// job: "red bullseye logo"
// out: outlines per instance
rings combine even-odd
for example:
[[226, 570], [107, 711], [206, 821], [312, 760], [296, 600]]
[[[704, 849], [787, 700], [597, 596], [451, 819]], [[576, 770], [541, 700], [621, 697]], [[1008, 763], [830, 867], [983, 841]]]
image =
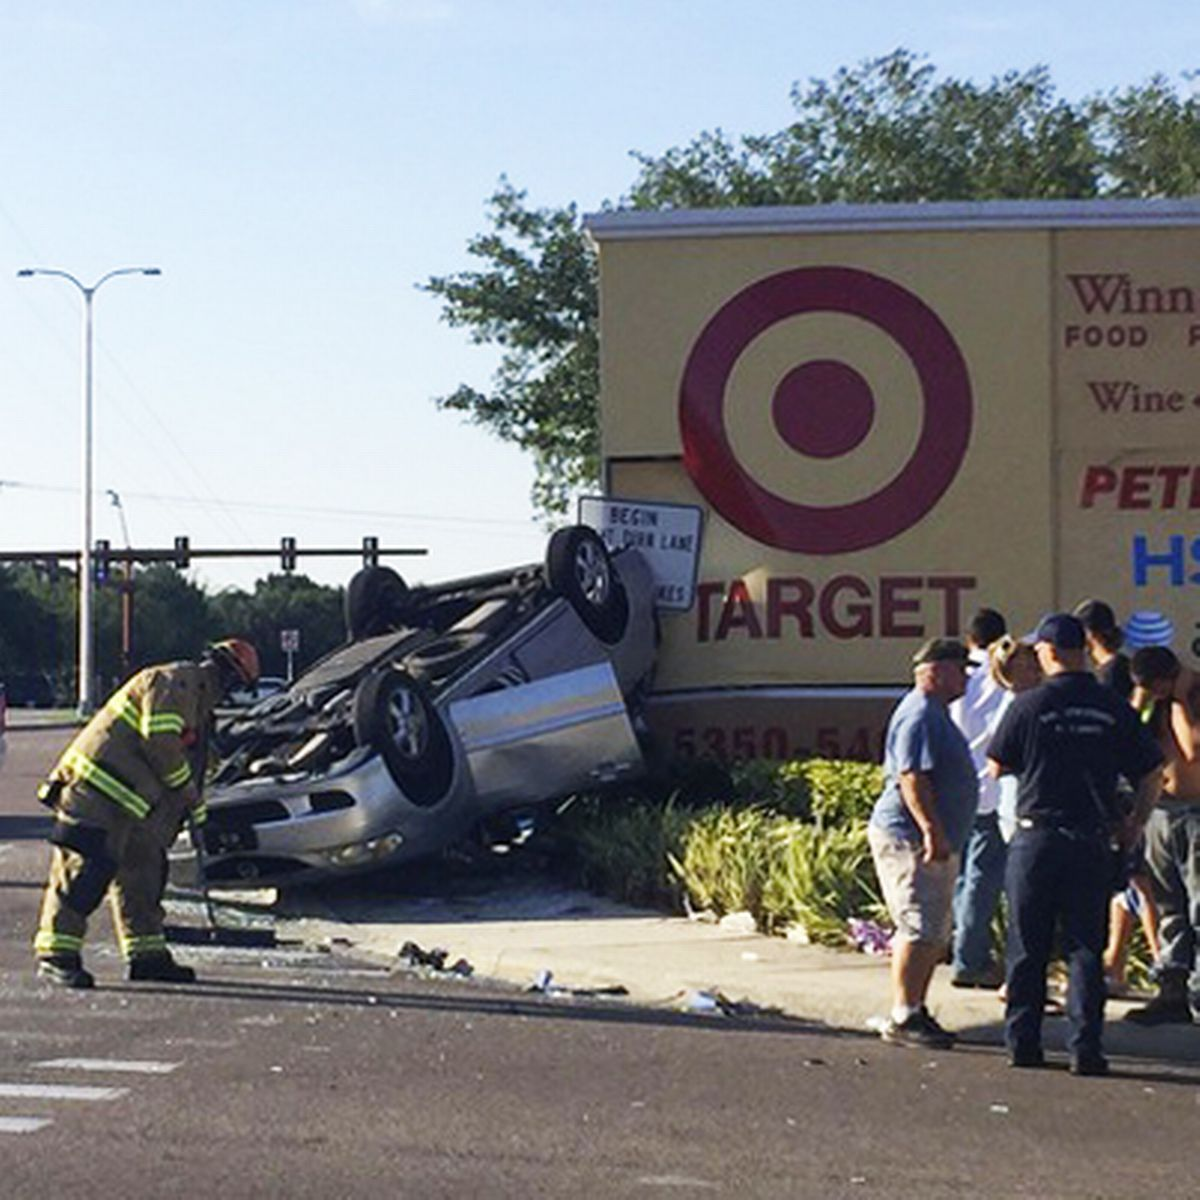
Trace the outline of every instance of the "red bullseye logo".
[[[914, 525], [932, 509], [956, 477], [969, 443], [972, 420], [972, 396], [966, 362], [946, 326], [924, 302], [901, 286], [869, 272], [850, 268], [800, 268], [773, 275], [750, 285], [727, 302], [706, 325], [687, 359], [681, 385], [679, 414], [685, 468], [703, 495], [725, 519], [756, 541], [798, 553], [830, 554], [859, 550], [885, 542]], [[915, 449], [900, 471], [873, 493], [845, 505], [807, 506], [780, 496], [752, 478], [735, 456], [724, 420], [725, 393], [731, 373], [744, 351], [772, 325], [801, 314], [843, 313], [869, 322], [893, 340], [908, 358], [919, 382], [923, 413]], [[800, 456], [828, 461], [846, 455], [860, 445], [872, 429], [880, 402], [866, 379], [849, 364], [833, 359], [812, 359], [798, 364], [779, 380], [770, 399], [772, 422], [781, 439]]]

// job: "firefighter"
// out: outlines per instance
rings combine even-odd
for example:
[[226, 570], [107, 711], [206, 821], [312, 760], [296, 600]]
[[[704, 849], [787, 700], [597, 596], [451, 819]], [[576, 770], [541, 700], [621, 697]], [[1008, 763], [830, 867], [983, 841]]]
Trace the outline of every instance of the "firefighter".
[[254, 685], [259, 675], [259, 658], [252, 643], [232, 638], [211, 645], [198, 662], [189, 661], [146, 667], [117, 690], [69, 745], [38, 796], [56, 812], [51, 834], [52, 857], [34, 945], [39, 977], [68, 988], [91, 988], [95, 979], [83, 966], [81, 954], [88, 918], [109, 893], [117, 939], [131, 979], [183, 983], [195, 980], [195, 971], [174, 961], [166, 945], [161, 899], [167, 876], [167, 851], [187, 818], [203, 821], [202, 793], [208, 732], [216, 706], [231, 688]]

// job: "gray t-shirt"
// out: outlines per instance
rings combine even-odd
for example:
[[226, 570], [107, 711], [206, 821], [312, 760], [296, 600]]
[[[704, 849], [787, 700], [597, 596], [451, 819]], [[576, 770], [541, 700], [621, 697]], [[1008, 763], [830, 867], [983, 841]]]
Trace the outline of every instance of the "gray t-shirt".
[[968, 744], [951, 718], [946, 704], [915, 688], [903, 698], [891, 716], [886, 734], [884, 763], [885, 787], [872, 812], [871, 823], [902, 840], [921, 842], [921, 834], [901, 795], [898, 778], [902, 773], [919, 772], [930, 776], [936, 812], [948, 840], [956, 852], [962, 850], [974, 820], [978, 799], [978, 780]]

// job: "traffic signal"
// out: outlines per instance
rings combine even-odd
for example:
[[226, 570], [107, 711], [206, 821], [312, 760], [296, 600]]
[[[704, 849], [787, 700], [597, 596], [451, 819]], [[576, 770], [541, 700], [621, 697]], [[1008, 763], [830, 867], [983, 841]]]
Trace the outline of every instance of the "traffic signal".
[[174, 564], [176, 568], [183, 569], [187, 568], [190, 562], [189, 543], [189, 538], [186, 536], [176, 536], [174, 540]]
[[378, 555], [379, 541], [378, 537], [372, 536], [364, 536], [362, 540], [363, 550], [363, 566], [374, 566], [378, 565]]
[[297, 557], [296, 552], [296, 539], [292, 537], [282, 537], [281, 542], [281, 566], [286, 573], [295, 569]]
[[107, 539], [97, 539], [93, 551], [93, 575], [96, 585], [103, 585], [108, 582], [110, 574], [110, 566], [109, 555], [112, 543]]

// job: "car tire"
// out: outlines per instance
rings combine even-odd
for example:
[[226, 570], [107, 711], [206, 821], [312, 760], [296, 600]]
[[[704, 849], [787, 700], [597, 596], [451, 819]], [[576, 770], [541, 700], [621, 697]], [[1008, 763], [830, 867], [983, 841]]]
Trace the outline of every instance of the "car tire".
[[443, 721], [418, 683], [408, 675], [393, 669], [386, 669], [367, 676], [359, 685], [354, 697], [353, 719], [356, 741], [378, 751], [394, 782], [408, 799], [419, 806], [432, 806], [439, 802], [449, 789], [453, 776], [453, 746]]
[[347, 587], [345, 602], [345, 619], [348, 636], [352, 640], [375, 636], [388, 632], [404, 624], [405, 613], [409, 596], [409, 590], [403, 578], [391, 568], [377, 565], [361, 568], [351, 579]]
[[628, 600], [607, 548], [599, 534], [586, 526], [569, 526], [555, 532], [549, 541], [545, 563], [547, 582], [551, 590], [568, 601], [591, 632], [603, 642], [615, 643], [624, 635], [629, 616]]
[[404, 660], [405, 668], [419, 677], [443, 678], [476, 654], [480, 647], [490, 640], [487, 634], [479, 631], [462, 630], [449, 632], [406, 656]]

